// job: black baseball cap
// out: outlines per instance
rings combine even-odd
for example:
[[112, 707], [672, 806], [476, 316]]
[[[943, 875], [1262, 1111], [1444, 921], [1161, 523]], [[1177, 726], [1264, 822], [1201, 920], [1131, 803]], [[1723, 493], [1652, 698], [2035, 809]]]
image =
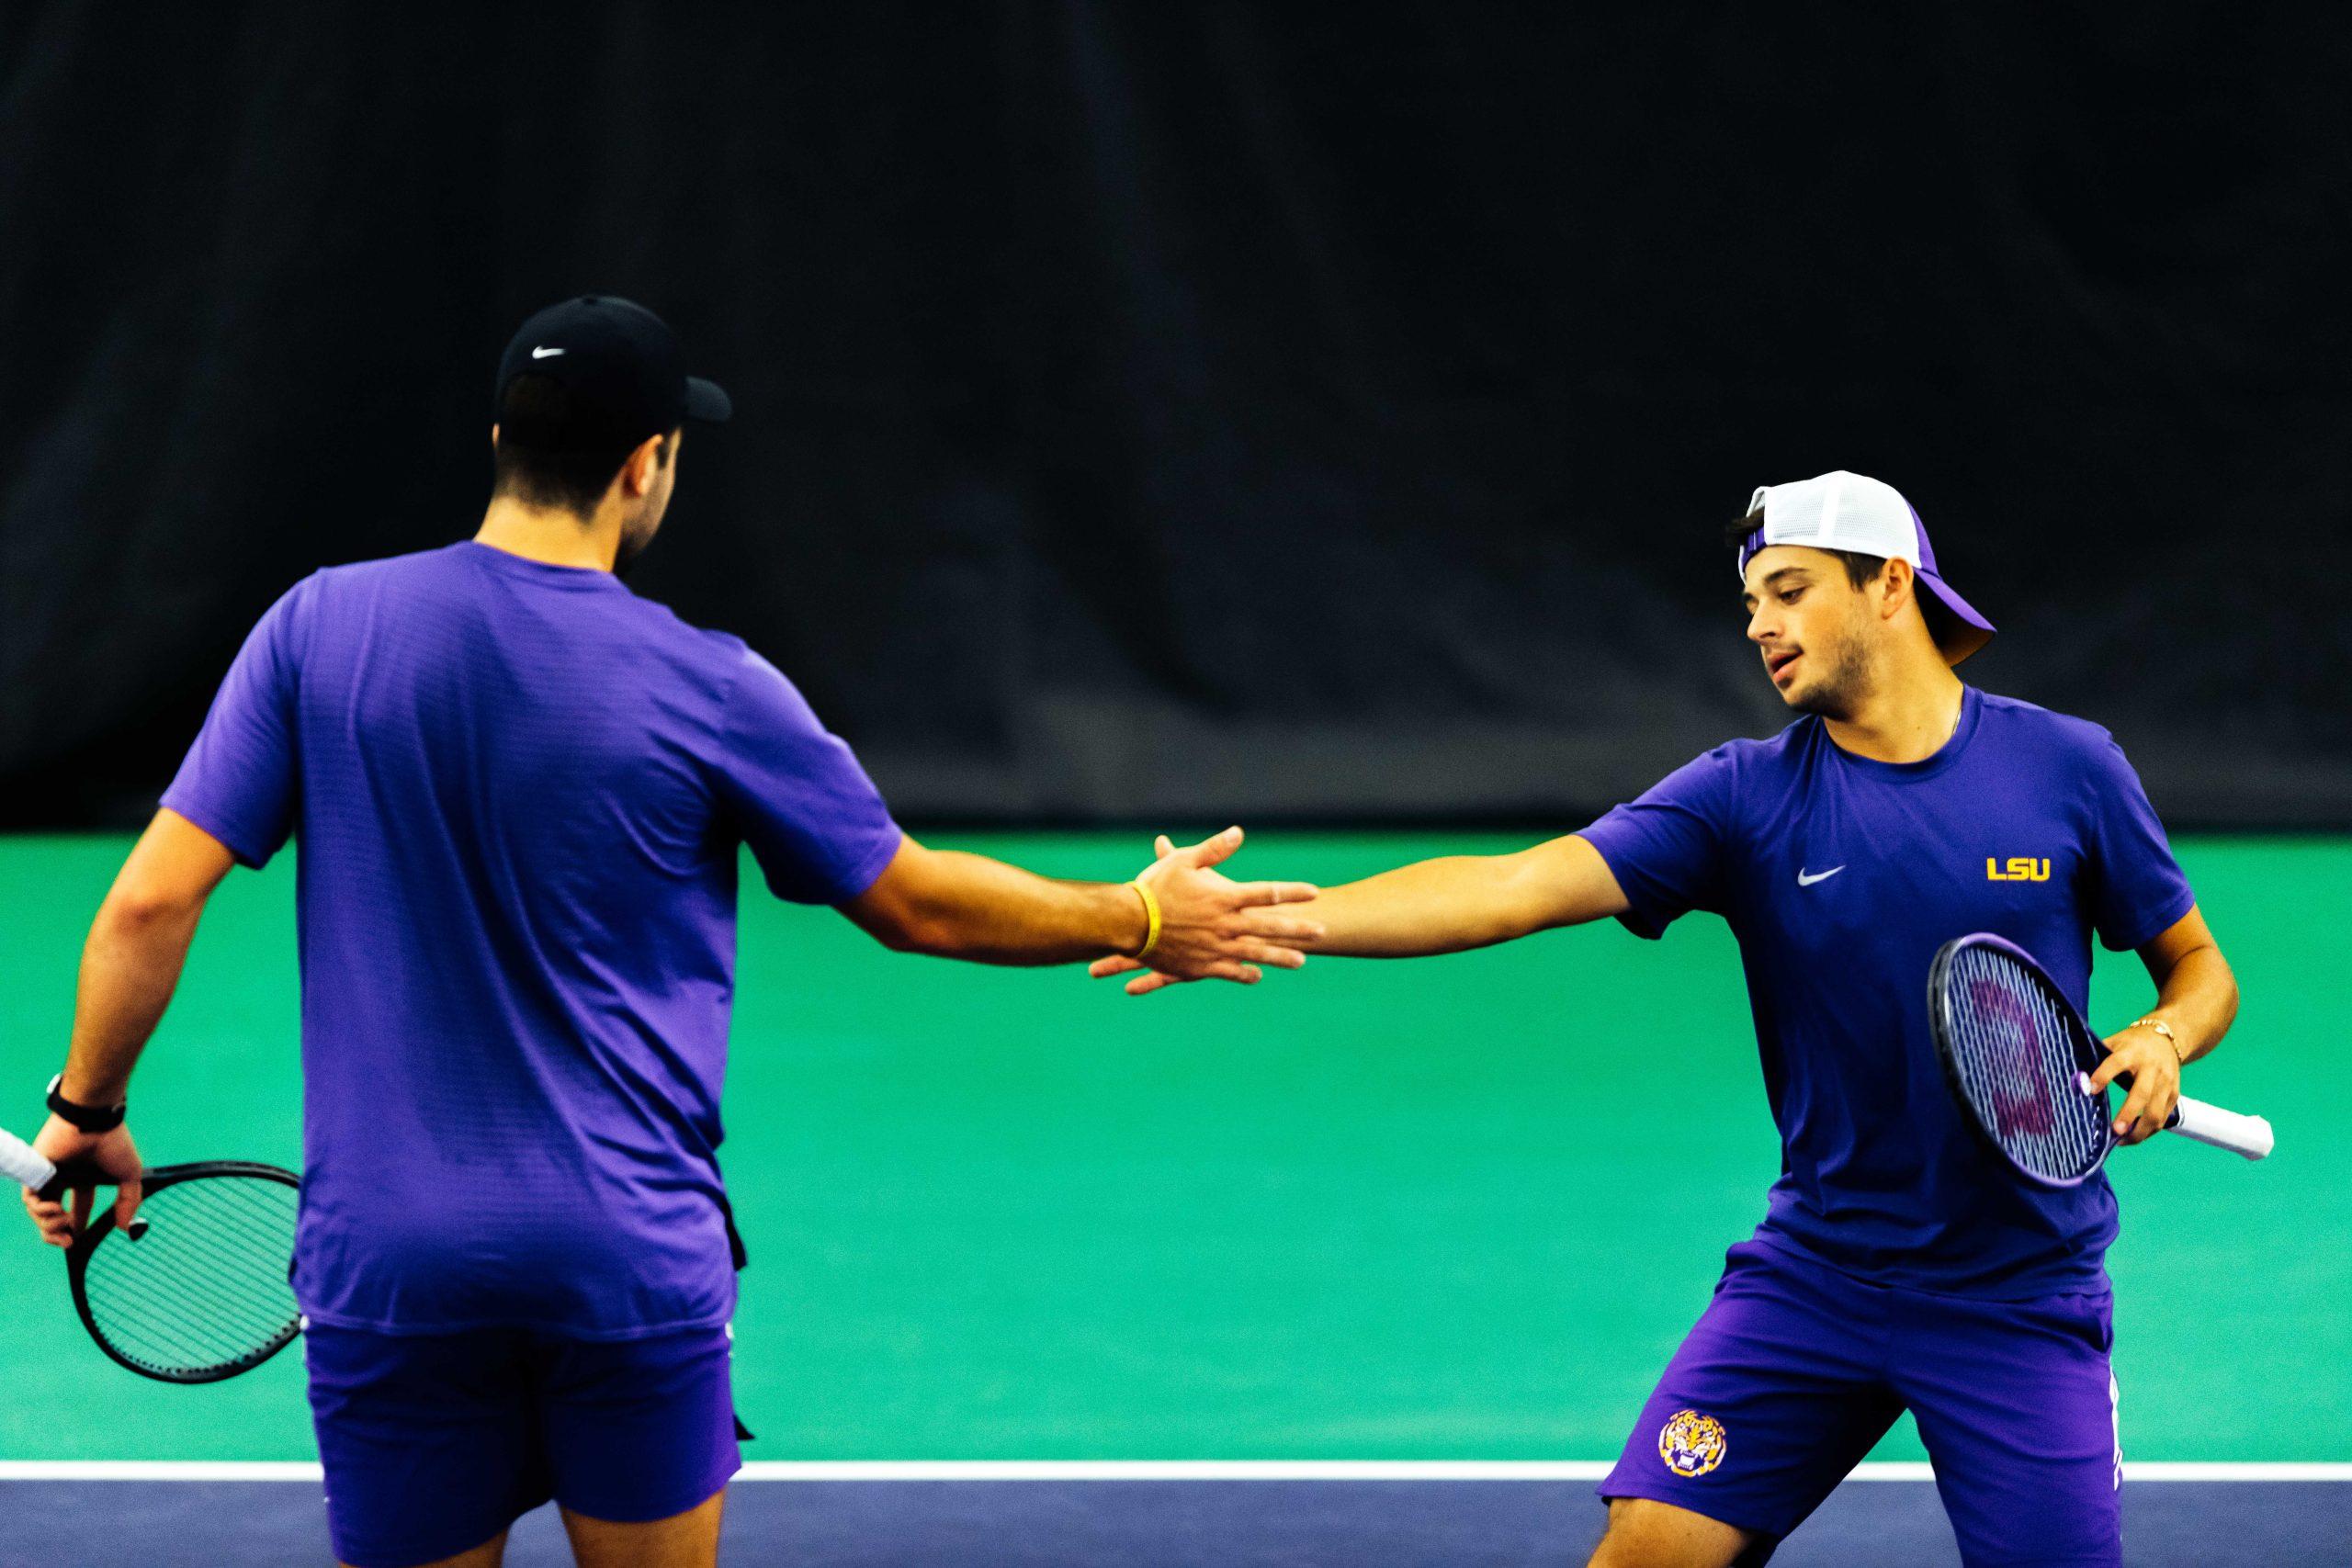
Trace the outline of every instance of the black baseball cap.
[[[687, 419], [714, 424], [728, 421], [732, 401], [718, 384], [684, 374], [683, 353], [670, 326], [651, 310], [615, 295], [591, 295], [563, 301], [537, 311], [525, 321], [502, 355], [492, 406], [503, 434], [519, 444], [551, 452], [596, 452], [633, 446], [651, 435], [667, 434]], [[508, 389], [524, 374], [548, 378], [569, 393], [527, 411], [507, 409]]]

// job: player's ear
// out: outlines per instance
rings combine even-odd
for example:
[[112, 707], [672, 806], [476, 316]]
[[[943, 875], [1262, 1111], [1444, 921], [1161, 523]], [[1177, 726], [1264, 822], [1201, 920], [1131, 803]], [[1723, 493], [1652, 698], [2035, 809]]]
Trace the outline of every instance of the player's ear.
[[1916, 598], [1916, 572], [1909, 563], [1894, 557], [1885, 560], [1878, 584], [1878, 610], [1882, 618], [1892, 618], [1907, 603]]
[[649, 493], [652, 488], [661, 465], [662, 446], [666, 437], [655, 434], [631, 452], [622, 469], [625, 492], [633, 497]]

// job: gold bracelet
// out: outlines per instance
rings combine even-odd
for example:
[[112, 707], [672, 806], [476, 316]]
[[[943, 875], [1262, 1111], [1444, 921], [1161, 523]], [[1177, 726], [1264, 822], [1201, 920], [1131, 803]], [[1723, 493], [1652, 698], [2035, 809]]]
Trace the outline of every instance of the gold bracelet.
[[1138, 878], [1127, 884], [1141, 897], [1147, 919], [1147, 932], [1144, 943], [1130, 956], [1139, 959], [1147, 957], [1156, 949], [1161, 935], [1162, 919], [1160, 907], [1154, 892]]
[[2177, 1038], [2167, 1022], [2162, 1019], [2150, 1015], [2135, 1021], [2129, 1028], [2146, 1027], [2165, 1038], [2175, 1051], [2177, 1064], [2185, 1067], [2186, 1058]]

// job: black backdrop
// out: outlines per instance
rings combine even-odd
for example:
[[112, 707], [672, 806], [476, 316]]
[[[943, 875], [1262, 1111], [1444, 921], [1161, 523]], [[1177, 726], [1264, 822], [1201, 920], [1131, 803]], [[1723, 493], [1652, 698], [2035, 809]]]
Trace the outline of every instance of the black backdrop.
[[267, 7], [11, 0], [0, 31], [0, 823], [133, 819], [153, 803], [250, 619], [309, 569], [460, 537], [481, 504], [493, 355], [529, 308], [593, 288], [653, 303], [738, 401], [734, 427], [689, 438], [673, 521], [635, 584], [771, 654], [861, 750], [903, 814], [962, 818], [1578, 818], [1724, 738], [1782, 722], [1746, 645], [1717, 527], [1755, 486], [1843, 466], [1894, 480], [1928, 518], [1950, 577], [2004, 627], [1972, 679], [2109, 724], [2176, 824], [2352, 823], [2352, 311], [2351, 30], [2342, 8], [1344, 5], [579, 5], [534, 10], [314, 0]]

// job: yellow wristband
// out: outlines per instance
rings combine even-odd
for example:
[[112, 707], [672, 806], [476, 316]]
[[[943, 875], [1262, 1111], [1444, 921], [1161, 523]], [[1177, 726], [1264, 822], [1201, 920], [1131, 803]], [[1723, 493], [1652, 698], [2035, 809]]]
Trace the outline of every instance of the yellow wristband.
[[1129, 886], [1139, 895], [1143, 902], [1147, 919], [1147, 931], [1144, 942], [1131, 956], [1140, 959], [1148, 956], [1156, 949], [1161, 934], [1162, 923], [1161, 910], [1156, 896], [1150, 888], [1138, 879], [1130, 882]]

